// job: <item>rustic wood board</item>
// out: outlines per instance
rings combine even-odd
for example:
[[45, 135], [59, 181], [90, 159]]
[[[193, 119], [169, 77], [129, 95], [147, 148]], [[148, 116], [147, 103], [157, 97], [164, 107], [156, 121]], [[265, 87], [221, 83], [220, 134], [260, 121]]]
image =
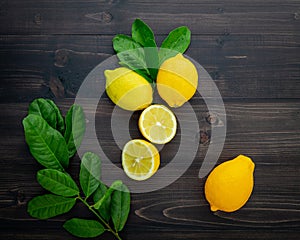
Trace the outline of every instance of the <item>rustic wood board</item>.
[[[26, 205], [31, 198], [45, 192], [36, 182], [35, 172], [42, 167], [32, 158], [25, 143], [21, 121], [26, 116], [29, 103], [36, 97], [52, 98], [65, 113], [74, 101], [77, 92], [86, 75], [98, 64], [114, 54], [111, 41], [116, 33], [129, 34], [131, 24], [135, 18], [142, 18], [152, 27], [160, 44], [170, 30], [181, 25], [186, 25], [192, 30], [192, 42], [186, 53], [202, 65], [212, 77], [224, 100], [227, 118], [227, 133], [224, 148], [217, 164], [241, 154], [251, 156], [256, 164], [254, 192], [246, 206], [235, 213], [227, 214], [221, 212], [211, 213], [203, 192], [204, 180], [197, 177], [209, 143], [201, 140], [200, 133], [209, 134], [211, 126], [205, 120], [208, 110], [199, 93], [191, 101], [200, 123], [199, 146], [194, 162], [178, 180], [161, 190], [142, 194], [132, 194], [132, 204], [128, 223], [121, 235], [125, 239], [289, 239], [300, 239], [300, 123], [300, 2], [295, 0], [282, 1], [278, 0], [256, 1], [241, 0], [214, 1], [123, 1], [119, 0], [99, 1], [92, 0], [86, 1], [34, 1], [8, 0], [0, 2], [0, 105], [2, 110], [0, 114], [0, 167], [0, 239], [76, 239], [61, 228], [64, 221], [74, 215], [91, 217], [81, 204], [69, 213], [46, 221], [35, 220], [27, 214]], [[114, 164], [120, 166], [120, 149], [114, 144], [110, 126], [110, 118], [113, 105], [104, 93], [97, 110], [97, 135], [105, 153], [114, 158]], [[176, 151], [181, 134], [162, 150], [162, 165], [166, 165]], [[71, 175], [78, 181], [80, 159], [75, 155], [70, 168]], [[138, 113], [134, 113], [129, 127], [132, 138], [141, 136], [136, 127]], [[105, 234], [101, 239], [114, 239], [110, 234]]]
[[[192, 36], [192, 43], [186, 53], [201, 64], [210, 74], [214, 80], [223, 98], [298, 98], [300, 93], [299, 50], [300, 36], [270, 35], [197, 36]], [[0, 100], [7, 101], [29, 100], [39, 96], [74, 97], [85, 76], [98, 64], [114, 54], [111, 41], [114, 36], [49, 36], [45, 35], [39, 36], [17, 36], [5, 35], [0, 38], [0, 49], [3, 56], [0, 60], [2, 84], [7, 87], [0, 89]], [[64, 86], [64, 91], [54, 93], [48, 90], [51, 83], [57, 86], [61, 81]], [[157, 40], [161, 42], [163, 38], [159, 36]], [[24, 86], [24, 82], [29, 83]]]

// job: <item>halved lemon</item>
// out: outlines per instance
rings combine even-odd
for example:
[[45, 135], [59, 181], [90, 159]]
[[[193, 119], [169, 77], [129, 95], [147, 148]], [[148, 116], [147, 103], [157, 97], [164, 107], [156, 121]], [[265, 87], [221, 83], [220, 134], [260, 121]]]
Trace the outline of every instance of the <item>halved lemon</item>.
[[141, 114], [139, 119], [139, 123], [138, 123], [140, 131], [144, 137], [148, 140], [153, 143], [160, 144], [164, 144], [170, 142], [176, 134], [177, 124], [176, 118], [172, 111], [165, 106], [156, 104], [157, 105], [152, 105], [145, 109]]
[[144, 140], [138, 139], [134, 139], [125, 144], [122, 153], [122, 165], [125, 172], [128, 177], [132, 179], [140, 181], [145, 180], [149, 178], [157, 171], [160, 164], [160, 158], [159, 153], [155, 146], [148, 142]]

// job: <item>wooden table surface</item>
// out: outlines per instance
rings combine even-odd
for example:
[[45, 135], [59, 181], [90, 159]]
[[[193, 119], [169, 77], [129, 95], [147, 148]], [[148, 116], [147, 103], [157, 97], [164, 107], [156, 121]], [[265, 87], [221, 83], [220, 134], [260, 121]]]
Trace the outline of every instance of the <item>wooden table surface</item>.
[[[132, 194], [131, 210], [127, 224], [121, 236], [126, 239], [300, 239], [300, 46], [300, 0], [251, 0], [231, 0], [225, 1], [209, 0], [189, 1], [88, 0], [65, 1], [1, 0], [0, 5], [0, 97], [1, 101], [0, 122], [1, 137], [0, 142], [0, 239], [75, 239], [62, 228], [63, 222], [73, 216], [90, 216], [81, 204], [68, 214], [42, 221], [31, 218], [26, 211], [28, 201], [34, 197], [45, 192], [36, 181], [35, 174], [41, 167], [31, 156], [25, 143], [21, 120], [26, 116], [29, 103], [37, 97], [52, 98], [65, 113], [73, 103], [79, 88], [88, 73], [98, 64], [113, 55], [112, 38], [119, 33], [130, 34], [131, 25], [135, 18], [141, 18], [153, 28], [159, 45], [170, 30], [182, 25], [188, 26], [193, 34], [191, 44], [186, 53], [202, 65], [210, 74], [222, 95], [227, 115], [227, 133], [225, 145], [217, 164], [241, 154], [251, 156], [256, 165], [254, 190], [247, 204], [239, 211], [228, 214], [221, 212], [211, 213], [204, 197], [203, 188], [205, 179], [198, 179], [198, 173], [207, 150], [211, 126], [204, 121], [208, 110], [199, 93], [191, 102], [198, 114], [201, 131], [198, 151], [193, 163], [179, 179], [163, 189], [148, 193]], [[120, 150], [111, 138], [110, 117], [113, 105], [105, 95], [101, 98], [101, 107], [96, 116], [99, 121], [96, 128], [100, 143], [108, 154], [116, 160], [115, 164], [120, 165]], [[163, 164], [168, 164], [179, 139], [162, 150]], [[70, 169], [72, 175], [76, 176], [79, 170], [80, 159], [77, 155], [72, 161]], [[135, 125], [138, 114], [134, 112], [130, 129], [131, 137], [140, 137]], [[114, 239], [109, 233], [97, 239]]]

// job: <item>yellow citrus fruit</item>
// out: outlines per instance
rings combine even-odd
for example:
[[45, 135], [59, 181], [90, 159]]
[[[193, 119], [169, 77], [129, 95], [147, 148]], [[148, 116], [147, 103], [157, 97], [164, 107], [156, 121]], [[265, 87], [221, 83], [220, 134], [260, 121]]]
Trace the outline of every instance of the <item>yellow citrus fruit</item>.
[[152, 105], [146, 108], [141, 114], [138, 123], [140, 131], [144, 137], [148, 140], [153, 143], [160, 144], [164, 144], [172, 140], [176, 133], [177, 125], [176, 117], [171, 110], [166, 107], [162, 105]]
[[122, 165], [125, 172], [128, 177], [132, 179], [140, 181], [145, 180], [151, 177], [158, 170], [160, 163], [160, 156], [158, 151], [155, 146], [148, 142], [144, 140], [138, 139], [134, 139], [125, 144], [122, 153]]
[[157, 86], [158, 92], [162, 99], [167, 102], [170, 107], [180, 107], [191, 98], [195, 94], [198, 84], [198, 74], [196, 68], [192, 62], [186, 58], [181, 54], [177, 54], [176, 56], [168, 59], [160, 66], [157, 77]]
[[121, 67], [114, 70], [105, 70], [104, 74], [106, 78], [106, 91], [110, 99], [117, 105], [122, 108], [126, 110], [134, 111], [144, 109], [152, 103], [153, 96], [153, 91], [151, 86], [149, 82], [144, 78], [135, 72], [125, 67]]
[[211, 211], [215, 211], [220, 210], [227, 212], [231, 212], [235, 211], [239, 209], [246, 203], [250, 196], [254, 185], [253, 178], [253, 174], [255, 165], [249, 157], [243, 155], [239, 155], [239, 156], [232, 160], [224, 162], [215, 168], [209, 175], [205, 184], [205, 194], [206, 198], [210, 205]]

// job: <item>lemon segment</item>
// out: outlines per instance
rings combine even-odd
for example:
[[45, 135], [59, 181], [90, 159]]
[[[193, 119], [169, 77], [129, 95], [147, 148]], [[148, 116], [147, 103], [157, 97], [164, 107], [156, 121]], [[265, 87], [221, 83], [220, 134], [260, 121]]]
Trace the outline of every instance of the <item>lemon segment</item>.
[[144, 137], [148, 140], [153, 143], [160, 144], [164, 144], [170, 142], [174, 137], [176, 133], [177, 127], [177, 123], [176, 118], [172, 111], [166, 107], [162, 105], [152, 105], [145, 109], [141, 114], [139, 119], [139, 123], [138, 123], [140, 131]]
[[160, 163], [160, 158], [159, 153], [155, 146], [148, 142], [144, 140], [139, 139], [135, 139], [128, 142], [124, 147], [122, 153], [122, 165], [125, 172], [127, 176], [132, 179], [140, 181], [148, 179], [158, 170]]
[[253, 176], [255, 165], [252, 160], [248, 156], [240, 155], [232, 160], [224, 162], [218, 166], [211, 172], [206, 181], [205, 186], [205, 194], [206, 198], [210, 205], [211, 211], [215, 211], [220, 210], [227, 212], [232, 212], [237, 210], [241, 208], [248, 200], [252, 192], [254, 183]]
[[142, 110], [148, 106], [152, 103], [153, 95], [153, 91], [151, 86], [149, 82], [144, 78], [135, 72], [129, 69], [124, 67], [120, 67], [113, 70], [105, 70], [104, 74], [106, 78], [106, 90], [107, 94], [112, 101], [114, 103], [123, 109], [131, 111]]
[[160, 67], [157, 77], [157, 89], [160, 96], [170, 107], [179, 107], [192, 98], [196, 91], [198, 84], [198, 73], [196, 68], [192, 62], [179, 53], [174, 57], [167, 59]]

